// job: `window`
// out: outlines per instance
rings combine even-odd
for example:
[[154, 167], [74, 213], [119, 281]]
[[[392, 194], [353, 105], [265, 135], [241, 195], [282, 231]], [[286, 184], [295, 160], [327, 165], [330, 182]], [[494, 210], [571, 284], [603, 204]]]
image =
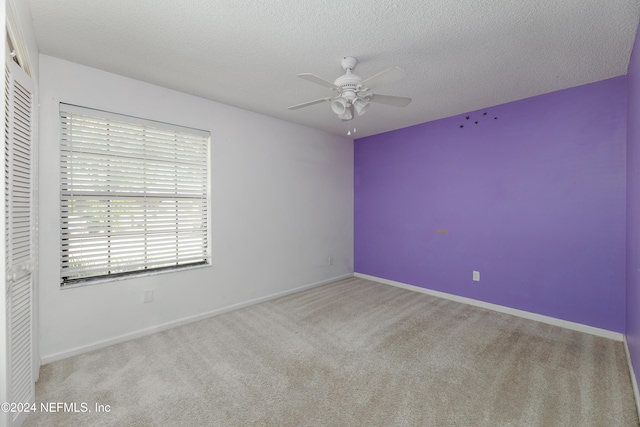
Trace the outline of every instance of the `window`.
[[61, 287], [130, 275], [208, 264], [210, 256], [208, 232], [209, 154], [209, 133], [198, 130], [79, 107], [60, 103], [61, 132]]

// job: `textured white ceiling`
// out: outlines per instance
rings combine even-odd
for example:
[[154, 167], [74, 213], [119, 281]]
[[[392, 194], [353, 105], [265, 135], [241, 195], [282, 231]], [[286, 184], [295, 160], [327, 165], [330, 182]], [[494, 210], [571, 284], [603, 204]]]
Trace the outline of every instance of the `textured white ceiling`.
[[330, 90], [295, 77], [302, 72], [312, 73], [331, 81], [343, 73], [340, 63], [342, 56], [353, 55], [360, 60], [355, 72], [365, 78], [395, 65], [405, 70], [407, 78], [379, 88], [374, 93], [413, 97], [413, 102], [404, 109], [374, 103], [365, 115], [354, 120], [358, 138], [523, 98], [626, 74], [640, 11], [639, 0], [270, 0], [108, 0], [30, 0], [38, 47], [42, 53], [323, 130], [344, 135], [348, 125], [337, 118], [327, 102], [291, 112], [285, 107], [332, 95]]

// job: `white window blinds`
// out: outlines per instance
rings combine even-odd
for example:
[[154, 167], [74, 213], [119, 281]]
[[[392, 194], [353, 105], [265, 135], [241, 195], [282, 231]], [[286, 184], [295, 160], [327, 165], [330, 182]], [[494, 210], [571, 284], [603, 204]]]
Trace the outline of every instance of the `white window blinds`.
[[84, 108], [60, 103], [61, 132], [61, 282], [63, 286], [97, 279], [204, 264], [209, 262], [208, 231], [209, 133], [202, 131]]

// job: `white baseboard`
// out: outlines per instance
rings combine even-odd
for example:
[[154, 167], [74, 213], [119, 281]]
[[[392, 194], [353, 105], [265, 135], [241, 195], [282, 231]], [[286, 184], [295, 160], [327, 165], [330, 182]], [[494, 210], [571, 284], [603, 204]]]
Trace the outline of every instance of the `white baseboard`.
[[512, 308], [446, 293], [390, 280], [355, 272], [353, 276], [389, 285], [438, 297], [487, 309], [553, 325], [606, 338], [618, 341], [623, 341], [624, 334], [582, 324]]
[[628, 366], [635, 398], [637, 412], [640, 413], [640, 394], [637, 381], [628, 346], [627, 340], [625, 335], [624, 342], [624, 346], [626, 354]]
[[240, 303], [221, 308], [211, 311], [179, 319], [129, 333], [65, 351], [47, 355], [41, 357], [41, 364], [43, 365], [88, 352], [156, 333], [179, 326], [194, 322], [229, 312], [274, 299], [309, 289], [329, 283], [346, 278], [353, 277], [350, 273], [328, 279], [294, 288], [286, 291], [279, 292]]

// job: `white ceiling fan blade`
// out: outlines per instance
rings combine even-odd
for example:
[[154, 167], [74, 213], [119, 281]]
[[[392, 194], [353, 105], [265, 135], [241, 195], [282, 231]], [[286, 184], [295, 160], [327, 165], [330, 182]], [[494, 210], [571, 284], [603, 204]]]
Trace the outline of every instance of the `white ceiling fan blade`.
[[413, 99], [405, 97], [392, 96], [374, 94], [365, 98], [372, 102], [399, 107], [404, 107], [408, 105]]
[[340, 88], [338, 86], [333, 83], [323, 79], [319, 77], [309, 73], [301, 73], [303, 74], [298, 74], [298, 77], [303, 79], [320, 85], [331, 89], [338, 90], [339, 92]]
[[332, 100], [331, 96], [326, 98], [324, 98], [304, 103], [288, 107], [289, 110], [293, 110], [313, 105]]
[[405, 72], [401, 69], [397, 67], [392, 67], [373, 76], [362, 81], [360, 85], [368, 89], [372, 89], [378, 86], [390, 83], [401, 79], [406, 76]]

